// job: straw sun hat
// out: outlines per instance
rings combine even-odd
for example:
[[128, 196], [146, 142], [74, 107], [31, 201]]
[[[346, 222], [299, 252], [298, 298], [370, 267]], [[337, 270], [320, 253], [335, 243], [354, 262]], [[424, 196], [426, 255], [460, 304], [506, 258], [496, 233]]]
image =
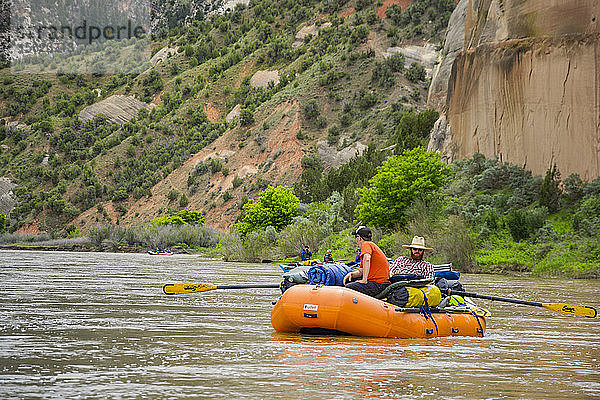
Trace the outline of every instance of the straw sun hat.
[[423, 237], [415, 236], [414, 236], [410, 245], [404, 245], [401, 247], [408, 248], [414, 248], [426, 250], [432, 250], [434, 249], [425, 246], [425, 241]]

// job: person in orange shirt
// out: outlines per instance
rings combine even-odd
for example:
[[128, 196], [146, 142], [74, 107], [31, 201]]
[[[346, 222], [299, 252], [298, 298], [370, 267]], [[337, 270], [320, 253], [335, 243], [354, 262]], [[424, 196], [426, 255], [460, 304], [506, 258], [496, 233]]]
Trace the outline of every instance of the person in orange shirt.
[[360, 267], [356, 270], [349, 272], [344, 278], [343, 282], [346, 287], [366, 294], [373, 297], [377, 296], [380, 293], [390, 284], [389, 277], [389, 266], [387, 258], [383, 252], [376, 244], [372, 242], [372, 232], [367, 226], [359, 226], [353, 233], [355, 237], [357, 245], [360, 247], [361, 255]]

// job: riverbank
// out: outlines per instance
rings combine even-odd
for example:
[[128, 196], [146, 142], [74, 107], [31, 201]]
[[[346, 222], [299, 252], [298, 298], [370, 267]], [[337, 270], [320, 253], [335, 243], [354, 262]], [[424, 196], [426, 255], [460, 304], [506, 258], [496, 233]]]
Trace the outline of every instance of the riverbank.
[[[516, 262], [510, 262], [505, 264], [479, 264], [466, 271], [461, 271], [460, 266], [453, 266], [455, 270], [476, 274], [487, 274], [518, 277], [536, 277], [566, 279], [581, 279], [600, 280], [600, 276], [596, 269], [579, 269], [574, 266], [558, 268], [546, 268], [541, 271], [534, 270], [531, 265], [527, 265]], [[38, 243], [26, 243], [4, 244], [0, 245], [0, 250], [49, 251], [94, 252], [117, 253], [146, 253], [149, 249], [145, 247], [130, 245], [107, 245], [99, 246], [89, 242], [83, 242], [79, 239], [60, 239], [61, 243], [51, 244], [42, 242]], [[176, 246], [172, 248], [174, 254], [198, 255], [204, 258], [229, 262], [267, 263], [272, 264], [279, 263], [278, 259], [269, 259], [246, 261], [227, 259], [221, 254], [217, 248], [193, 248], [181, 246]], [[69, 244], [69, 240], [74, 241]]]
[[[43, 251], [61, 251], [84, 252], [128, 253], [146, 253], [150, 250], [148, 247], [122, 244], [116, 245], [103, 245], [99, 246], [89, 242], [85, 243], [78, 242], [76, 243], [46, 244], [31, 243], [0, 244], [0, 251], [5, 250]], [[215, 257], [214, 249], [200, 248], [193, 248], [181, 246], [175, 246], [171, 249], [174, 254], [180, 254], [199, 255], [207, 258], [220, 259], [223, 257]], [[60, 241], [65, 241], [69, 239], [63, 239]]]
[[19, 250], [42, 251], [61, 251], [84, 252], [101, 252], [124, 253], [142, 253], [146, 251], [136, 246], [122, 245], [118, 246], [115, 248], [105, 248], [100, 246], [81, 244], [44, 245], [22, 244], [9, 244], [5, 245], [0, 245], [0, 250]]

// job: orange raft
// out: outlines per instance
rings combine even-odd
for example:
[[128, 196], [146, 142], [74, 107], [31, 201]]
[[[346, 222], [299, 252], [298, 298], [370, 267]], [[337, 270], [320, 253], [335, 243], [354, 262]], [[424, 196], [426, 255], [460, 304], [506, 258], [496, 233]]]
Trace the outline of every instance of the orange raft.
[[271, 314], [272, 327], [278, 332], [295, 333], [322, 329], [337, 331], [358, 336], [409, 338], [426, 338], [452, 336], [483, 336], [486, 322], [484, 317], [468, 312], [450, 312], [434, 309], [430, 315], [424, 315], [418, 312], [406, 311], [383, 301], [343, 287], [329, 286], [295, 285], [288, 289], [276, 303]]

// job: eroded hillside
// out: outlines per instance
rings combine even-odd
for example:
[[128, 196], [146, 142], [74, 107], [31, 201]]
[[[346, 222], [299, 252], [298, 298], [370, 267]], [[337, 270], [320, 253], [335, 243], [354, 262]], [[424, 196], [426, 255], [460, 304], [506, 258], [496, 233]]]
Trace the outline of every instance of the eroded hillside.
[[[90, 76], [70, 74], [42, 75], [28, 80], [4, 70], [3, 100], [5, 120], [24, 129], [3, 130], [2, 173], [19, 186], [13, 190], [20, 200], [10, 216], [14, 227], [22, 231], [53, 230], [70, 225], [86, 229], [94, 225], [146, 223], [153, 218], [187, 207], [207, 212], [207, 223], [221, 229], [229, 229], [244, 202], [255, 196], [268, 185], [294, 185], [307, 165], [322, 165], [325, 170], [342, 165], [373, 142], [379, 148], [405, 145], [399, 122], [405, 113], [425, 111], [429, 69], [454, 3], [453, 2], [403, 1], [284, 2], [274, 10], [267, 1], [238, 6], [222, 15], [216, 13], [208, 20], [186, 18], [152, 43], [153, 56], [146, 71], [138, 75]], [[426, 138], [411, 136], [411, 146]]]

